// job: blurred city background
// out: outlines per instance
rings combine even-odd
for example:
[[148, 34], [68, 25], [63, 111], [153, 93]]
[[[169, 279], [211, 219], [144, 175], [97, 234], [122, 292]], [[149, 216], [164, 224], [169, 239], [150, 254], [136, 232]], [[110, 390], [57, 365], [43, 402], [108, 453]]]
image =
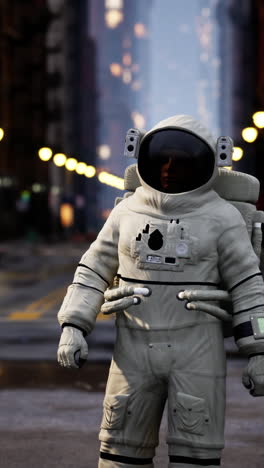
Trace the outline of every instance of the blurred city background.
[[[264, 59], [264, 4], [261, 0], [0, 0], [0, 326], [0, 409], [3, 417], [0, 423], [0, 468], [40, 468], [57, 466], [80, 468], [96, 466], [98, 444], [96, 436], [100, 422], [102, 397], [114, 340], [114, 321], [100, 315], [95, 329], [89, 340], [89, 363], [80, 371], [60, 369], [56, 363], [56, 351], [60, 333], [56, 315], [80, 257], [96, 236], [113, 207], [115, 198], [123, 194], [125, 168], [135, 161], [124, 158], [124, 141], [127, 130], [132, 127], [147, 130], [161, 119], [178, 113], [191, 114], [210, 128], [215, 136], [228, 135], [234, 139], [233, 169], [255, 175], [262, 185], [257, 207], [264, 210]], [[245, 361], [237, 355], [231, 338], [226, 343], [228, 362], [227, 446], [224, 453], [224, 467], [263, 467], [263, 402], [249, 396], [240, 383], [240, 376]], [[157, 457], [157, 467], [166, 467], [165, 424], [162, 428], [163, 443]]]

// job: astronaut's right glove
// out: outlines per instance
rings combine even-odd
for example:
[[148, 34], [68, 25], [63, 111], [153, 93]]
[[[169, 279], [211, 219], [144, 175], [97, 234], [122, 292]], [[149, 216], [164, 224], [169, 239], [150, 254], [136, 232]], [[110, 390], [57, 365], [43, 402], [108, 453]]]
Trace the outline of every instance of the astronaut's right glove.
[[65, 326], [62, 332], [59, 344], [57, 356], [59, 364], [64, 367], [77, 368], [81, 367], [82, 365], [88, 357], [88, 346], [86, 341], [81, 330], [70, 326]]
[[249, 361], [247, 366], [243, 373], [242, 382], [245, 387], [250, 390], [250, 394], [253, 396], [264, 396], [264, 354], [255, 355], [249, 357]]

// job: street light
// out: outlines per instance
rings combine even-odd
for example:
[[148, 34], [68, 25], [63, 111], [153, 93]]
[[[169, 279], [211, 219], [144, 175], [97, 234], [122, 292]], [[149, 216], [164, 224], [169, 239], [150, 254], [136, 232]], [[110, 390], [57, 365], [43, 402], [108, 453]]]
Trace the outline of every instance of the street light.
[[74, 158], [69, 158], [68, 160], [67, 158], [65, 165], [66, 169], [68, 169], [70, 171], [74, 171], [76, 168], [78, 161]]
[[91, 178], [95, 176], [96, 172], [96, 170], [94, 166], [88, 165], [85, 171], [85, 176], [89, 178]]
[[39, 149], [38, 154], [41, 160], [44, 161], [49, 161], [51, 158], [53, 153], [51, 149], [52, 148], [47, 147], [43, 147]]
[[3, 128], [0, 128], [0, 142], [4, 137], [4, 132]]
[[239, 161], [243, 157], [243, 153], [244, 153], [242, 148], [238, 147], [234, 147], [233, 150], [232, 160], [235, 161]]
[[258, 135], [258, 130], [254, 127], [247, 127], [242, 130], [242, 136], [245, 141], [249, 143], [251, 143], [255, 141]]
[[259, 128], [264, 128], [264, 111], [259, 111], [255, 113], [254, 113], [252, 118], [255, 125]]
[[67, 159], [65, 154], [61, 153], [58, 153], [54, 155], [53, 161], [56, 166], [61, 167], [65, 164], [66, 160]]
[[85, 173], [87, 166], [84, 162], [79, 162], [76, 167], [76, 169], [75, 169], [78, 174], [81, 175], [85, 174]]

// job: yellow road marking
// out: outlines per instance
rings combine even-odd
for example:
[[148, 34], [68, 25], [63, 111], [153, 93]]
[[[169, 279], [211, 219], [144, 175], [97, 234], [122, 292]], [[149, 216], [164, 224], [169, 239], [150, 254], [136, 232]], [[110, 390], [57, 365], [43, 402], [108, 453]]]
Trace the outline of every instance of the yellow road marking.
[[[43, 316], [51, 307], [62, 302], [67, 290], [67, 286], [63, 286], [50, 292], [48, 295], [44, 296], [28, 305], [24, 310], [12, 312], [5, 317], [5, 320], [16, 321], [30, 321], [36, 320]], [[103, 321], [110, 320], [114, 317], [111, 315], [105, 315], [100, 312], [97, 318], [98, 321]]]
[[22, 320], [25, 321], [38, 319], [40, 314], [37, 312], [26, 312], [22, 311], [20, 312], [14, 312], [10, 314], [9, 315], [7, 318], [9, 320]]
[[28, 305], [24, 310], [10, 313], [6, 318], [8, 320], [35, 320], [43, 315], [54, 305], [62, 300], [66, 292], [66, 286], [57, 289], [48, 294], [48, 295], [41, 298]]

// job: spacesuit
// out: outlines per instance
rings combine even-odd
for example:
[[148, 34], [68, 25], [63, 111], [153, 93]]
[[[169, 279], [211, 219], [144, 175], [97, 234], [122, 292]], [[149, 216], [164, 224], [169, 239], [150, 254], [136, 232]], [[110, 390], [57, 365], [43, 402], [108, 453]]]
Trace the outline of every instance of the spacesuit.
[[188, 289], [215, 291], [224, 287], [232, 296], [234, 337], [241, 352], [250, 357], [249, 366], [244, 376], [244, 383], [248, 388], [254, 382], [256, 395], [264, 394], [264, 289], [258, 259], [252, 247], [244, 221], [238, 210], [218, 195], [211, 187], [217, 174], [215, 152], [215, 141], [206, 128], [189, 116], [180, 115], [164, 120], [144, 135], [140, 144], [137, 170], [141, 185], [134, 194], [122, 200], [112, 211], [96, 240], [82, 257], [58, 315], [63, 331], [58, 352], [58, 360], [63, 366], [77, 367], [74, 358], [75, 351], [80, 350], [82, 358], [87, 359], [87, 346], [83, 336], [91, 332], [103, 302], [105, 289], [112, 286], [114, 277], [118, 275], [120, 287], [131, 286], [148, 288], [149, 294], [130, 307], [117, 313], [116, 318], [117, 336], [107, 384], [100, 434], [101, 446], [99, 468], [130, 467], [152, 467], [161, 419], [166, 401], [168, 405], [168, 424], [169, 468], [205, 466], [214, 467], [220, 465], [224, 429], [226, 364], [221, 320], [198, 310], [187, 310], [179, 292]]

